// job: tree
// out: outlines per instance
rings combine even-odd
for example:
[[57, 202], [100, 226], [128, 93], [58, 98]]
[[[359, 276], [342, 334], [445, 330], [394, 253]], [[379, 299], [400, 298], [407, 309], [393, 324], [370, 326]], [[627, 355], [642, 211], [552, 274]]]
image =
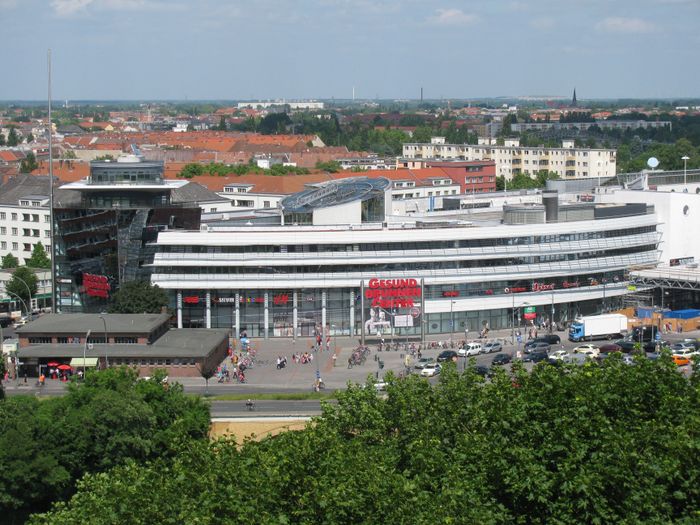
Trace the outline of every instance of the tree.
[[51, 502], [69, 497], [75, 489], [75, 482], [87, 472], [98, 473], [136, 460], [142, 462], [174, 455], [182, 443], [207, 442], [210, 410], [200, 399], [185, 396], [182, 387], [177, 384], [163, 385], [164, 372], [158, 370], [150, 380], [140, 382], [135, 371], [122, 367], [88, 374], [83, 382], [70, 384], [67, 395], [40, 402], [32, 396], [14, 396], [0, 404], [0, 460], [3, 467], [0, 471], [0, 505], [10, 518], [22, 515], [23, 511], [46, 509]]
[[26, 139], [27, 144], [28, 143], [30, 143], [34, 142], [35, 138], [32, 133], [29, 133], [29, 134]]
[[342, 168], [339, 162], [331, 160], [326, 162], [319, 161], [315, 164], [316, 169], [322, 170], [329, 173], [336, 173], [342, 171]]
[[11, 294], [11, 297], [17, 296], [21, 298], [27, 308], [31, 308], [30, 299], [37, 293], [37, 276], [32, 270], [25, 266], [20, 267], [15, 269], [10, 279], [5, 286], [6, 290]]
[[287, 128], [292, 122], [289, 116], [285, 113], [271, 113], [264, 117], [260, 123], [259, 128], [259, 132], [263, 134], [275, 134], [286, 133]]
[[10, 127], [10, 130], [7, 137], [7, 146], [12, 147], [16, 147], [19, 143], [19, 138], [15, 127]]
[[33, 268], [41, 268], [46, 269], [51, 268], [51, 261], [46, 252], [42, 243], [38, 242], [34, 247], [32, 254], [30, 258], [26, 260], [26, 266]]
[[119, 289], [113, 296], [109, 309], [110, 313], [161, 313], [163, 309], [168, 306], [169, 300], [167, 295], [164, 290], [157, 286], [144, 281], [131, 281], [121, 285]]
[[219, 130], [220, 131], [227, 131], [227, 125], [225, 116], [221, 115], [220, 120], [218, 125], [215, 129]]
[[6, 143], [6, 139], [4, 134], [2, 133], [0, 133], [0, 146], [4, 146]]
[[20, 173], [30, 173], [34, 170], [38, 168], [38, 163], [36, 162], [36, 158], [33, 152], [29, 152], [24, 159], [20, 162]]
[[[452, 363], [445, 366], [437, 386], [415, 376], [399, 380], [389, 377], [386, 398], [378, 397], [372, 382], [337, 393], [337, 403], [323, 406], [323, 414], [303, 431], [283, 433], [275, 438], [240, 445], [230, 441], [181, 443], [176, 454], [142, 465], [127, 461], [108, 473], [84, 477], [74, 498], [45, 515], [33, 517], [31, 524], [161, 523], [166, 515], [175, 523], [538, 523], [698, 523], [700, 503], [700, 454], [696, 453], [700, 421], [700, 389], [697, 380], [680, 375], [667, 352], [656, 361], [635, 357], [635, 366], [624, 365], [619, 354], [611, 355], [603, 364], [561, 365], [538, 364], [530, 374], [517, 362], [509, 372], [499, 368], [488, 383], [470, 369], [459, 375]], [[242, 489], [221, 491], [222, 486]]]
[[2, 257], [2, 264], [1, 262], [2, 269], [8, 269], [17, 268], [19, 265], [19, 261], [11, 252]]

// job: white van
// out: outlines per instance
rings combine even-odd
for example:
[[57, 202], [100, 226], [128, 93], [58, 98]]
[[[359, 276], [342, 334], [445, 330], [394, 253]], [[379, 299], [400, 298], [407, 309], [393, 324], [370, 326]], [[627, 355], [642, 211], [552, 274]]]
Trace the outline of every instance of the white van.
[[476, 342], [468, 343], [458, 352], [460, 356], [467, 356], [467, 357], [479, 355], [483, 352], [481, 343]]

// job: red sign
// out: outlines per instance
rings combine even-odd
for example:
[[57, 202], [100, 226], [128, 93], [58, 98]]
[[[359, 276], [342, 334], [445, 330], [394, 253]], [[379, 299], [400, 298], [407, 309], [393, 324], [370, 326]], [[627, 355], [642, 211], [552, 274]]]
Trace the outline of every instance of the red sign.
[[198, 304], [200, 299], [198, 296], [186, 296], [184, 297], [183, 298], [183, 303], [188, 304]]
[[509, 287], [511, 288], [506, 287], [504, 290], [505, 294], [512, 293], [519, 293], [526, 292], [528, 288], [524, 287]]
[[289, 295], [287, 294], [280, 294], [273, 297], [273, 305], [284, 305], [288, 304], [289, 300]]
[[83, 285], [85, 293], [89, 296], [108, 298], [111, 287], [110, 287], [107, 276], [98, 275], [83, 273]]
[[553, 283], [549, 284], [534, 282], [533, 285], [532, 290], [535, 291], [548, 291], [553, 290], [555, 289], [555, 285]]
[[562, 287], [565, 288], [572, 288], [579, 287], [580, 285], [578, 281], [572, 282], [565, 281], [562, 283]]
[[365, 290], [365, 298], [372, 300], [371, 307], [391, 308], [395, 307], [400, 308], [409, 308], [414, 307], [414, 298], [421, 296], [421, 290], [416, 279], [377, 279], [375, 278], [370, 280], [368, 284], [369, 288]]
[[460, 292], [456, 290], [451, 290], [453, 291], [443, 291], [442, 293], [442, 297], [450, 298], [453, 297], [458, 297], [460, 294]]

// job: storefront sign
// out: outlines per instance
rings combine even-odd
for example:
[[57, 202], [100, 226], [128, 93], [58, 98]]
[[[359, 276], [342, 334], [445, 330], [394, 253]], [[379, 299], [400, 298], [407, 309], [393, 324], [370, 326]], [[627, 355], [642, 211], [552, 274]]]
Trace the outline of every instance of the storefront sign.
[[369, 281], [367, 290], [365, 288], [365, 299], [371, 299], [371, 307], [392, 308], [410, 308], [414, 306], [414, 298], [421, 298], [421, 289], [416, 279], [378, 279], [374, 278]]
[[236, 300], [236, 297], [220, 297], [213, 300], [216, 302], [220, 304], [235, 304]]
[[535, 282], [533, 284], [532, 290], [536, 292], [539, 291], [550, 291], [555, 289], [555, 285], [552, 283], [548, 284]]
[[98, 275], [83, 273], [83, 285], [86, 295], [95, 297], [108, 298], [111, 287], [110, 287], [107, 276]]
[[527, 288], [525, 287], [507, 287], [505, 288], [504, 289], [504, 293], [508, 294], [509, 293], [520, 293], [527, 292]]
[[528, 320], [535, 319], [536, 317], [536, 310], [534, 306], [529, 306], [524, 308], [524, 313], [523, 315], [524, 319]]
[[580, 286], [580, 283], [577, 281], [573, 282], [565, 281], [562, 283], [562, 287], [565, 288], [575, 288]]
[[273, 305], [284, 305], [288, 304], [289, 300], [289, 295], [287, 294], [280, 294], [273, 297]]
[[450, 298], [453, 297], [459, 297], [460, 293], [460, 292], [456, 290], [451, 290], [453, 291], [443, 291], [442, 293], [442, 297]]
[[200, 299], [198, 296], [184, 296], [182, 300], [184, 304], [198, 304]]

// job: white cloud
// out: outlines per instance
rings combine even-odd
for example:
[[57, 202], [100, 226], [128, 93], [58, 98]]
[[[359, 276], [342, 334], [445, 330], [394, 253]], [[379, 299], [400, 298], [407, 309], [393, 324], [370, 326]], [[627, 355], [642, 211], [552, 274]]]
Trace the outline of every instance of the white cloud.
[[447, 26], [459, 26], [472, 24], [478, 20], [477, 15], [465, 13], [459, 9], [452, 8], [450, 9], [437, 9], [435, 15], [429, 18], [429, 22], [433, 24]]
[[179, 4], [162, 1], [152, 0], [51, 0], [51, 6], [57, 16], [66, 17], [86, 12], [90, 6], [90, 8], [115, 11], [134, 11], [139, 10], [143, 11], [150, 10], [148, 11], [164, 10], [168, 9], [173, 10], [180, 10], [183, 6]]
[[653, 24], [642, 19], [637, 18], [615, 17], [607, 17], [595, 25], [597, 30], [613, 33], [648, 33], [656, 30], [656, 26]]

